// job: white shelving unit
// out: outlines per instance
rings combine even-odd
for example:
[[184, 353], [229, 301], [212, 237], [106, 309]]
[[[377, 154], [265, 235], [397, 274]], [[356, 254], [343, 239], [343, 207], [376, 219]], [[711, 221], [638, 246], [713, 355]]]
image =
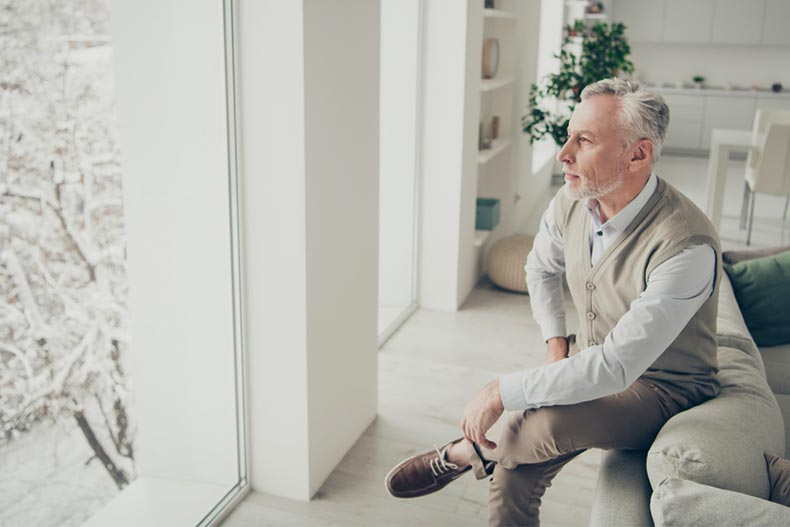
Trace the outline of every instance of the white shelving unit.
[[492, 231], [484, 230], [475, 230], [475, 234], [474, 243], [475, 247], [479, 248], [482, 247], [486, 240], [488, 238]]
[[500, 222], [495, 229], [491, 230], [475, 230], [474, 241], [474, 246], [477, 248], [482, 248], [488, 241], [492, 236], [496, 236], [499, 232], [504, 230], [504, 227], [507, 223], [507, 216], [503, 216], [500, 220]]
[[513, 230], [507, 219], [514, 216], [510, 210], [515, 204], [513, 188], [514, 156], [513, 147], [515, 134], [520, 133], [519, 119], [515, 106], [516, 79], [518, 75], [516, 61], [516, 46], [517, 16], [514, 4], [505, 0], [497, 1], [497, 9], [482, 9], [482, 28], [479, 47], [481, 55], [486, 38], [496, 38], [499, 42], [499, 63], [495, 78], [480, 79], [479, 88], [480, 105], [479, 122], [483, 123], [484, 130], [489, 130], [491, 119], [495, 116], [499, 117], [498, 137], [491, 142], [491, 147], [477, 152], [477, 197], [494, 198], [499, 200], [500, 215], [499, 222], [493, 230], [475, 230], [474, 242], [477, 276], [481, 276], [484, 271], [485, 253], [495, 241]]
[[483, 14], [484, 18], [492, 18], [509, 19], [516, 20], [516, 14], [509, 11], [498, 9], [484, 9]]
[[[527, 104], [529, 86], [537, 80], [542, 3], [522, 0], [495, 0], [497, 10], [485, 10], [482, 0], [433, 0], [425, 3], [425, 29], [421, 166], [423, 180], [421, 202], [422, 219], [419, 303], [428, 309], [455, 310], [461, 307], [484, 271], [483, 264], [486, 251], [500, 238], [520, 229], [550, 185], [550, 175], [547, 170], [532, 171], [532, 148], [521, 129], [521, 117]], [[475, 230], [477, 197], [495, 198], [500, 201], [500, 223], [491, 231]], [[499, 39], [500, 57], [498, 70], [492, 79], [483, 79], [481, 70], [484, 41], [488, 36]], [[479, 150], [479, 123], [490, 126], [492, 116], [499, 116], [498, 137], [490, 149]], [[553, 9], [548, 20], [555, 25], [562, 24], [562, 10]], [[466, 1], [466, 9], [458, 9], [458, 4]]]
[[513, 139], [507, 138], [505, 139], [497, 139], [492, 141], [492, 148], [485, 150], [478, 151], [478, 162], [480, 165], [484, 165], [503, 152], [510, 147]]
[[487, 92], [496, 90], [503, 87], [508, 86], [514, 83], [515, 79], [512, 77], [501, 79], [483, 79], [481, 82], [481, 92]]

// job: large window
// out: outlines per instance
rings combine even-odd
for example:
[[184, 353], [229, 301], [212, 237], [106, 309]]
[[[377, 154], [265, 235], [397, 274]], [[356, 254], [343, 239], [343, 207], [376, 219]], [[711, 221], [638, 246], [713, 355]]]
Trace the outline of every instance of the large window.
[[238, 246], [232, 7], [231, 1], [22, 0], [5, 4], [0, 12], [0, 424], [0, 523], [4, 526], [124, 525], [213, 523], [247, 488]]
[[421, 46], [422, 0], [382, 0], [381, 5], [380, 141], [379, 176], [379, 307], [378, 330], [380, 343], [390, 336], [416, 308], [418, 198], [417, 194], [419, 166], [420, 120]]
[[113, 91], [109, 6], [102, 0], [73, 0], [60, 2], [32, 1], [6, 2], [0, 16], [0, 254], [0, 450], [3, 477], [0, 484], [0, 525], [77, 525], [135, 479], [135, 414], [127, 363], [130, 346], [120, 152]]

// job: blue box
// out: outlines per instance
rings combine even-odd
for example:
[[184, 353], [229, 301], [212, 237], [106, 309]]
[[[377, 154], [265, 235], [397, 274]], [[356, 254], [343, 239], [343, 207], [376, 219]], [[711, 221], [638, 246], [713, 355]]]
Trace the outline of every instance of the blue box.
[[493, 198], [477, 198], [476, 215], [476, 230], [493, 230], [499, 222], [500, 218], [500, 200]]

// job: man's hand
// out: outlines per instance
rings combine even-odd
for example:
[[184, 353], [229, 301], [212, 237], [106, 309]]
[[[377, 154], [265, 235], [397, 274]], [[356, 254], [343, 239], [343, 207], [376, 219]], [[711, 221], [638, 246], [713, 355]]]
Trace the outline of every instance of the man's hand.
[[544, 363], [545, 364], [549, 364], [567, 358], [569, 350], [568, 349], [568, 340], [564, 337], [554, 337], [547, 340], [548, 350]]
[[504, 408], [500, 393], [499, 380], [497, 379], [487, 384], [466, 406], [461, 425], [465, 438], [490, 450], [495, 449], [497, 445], [488, 439], [485, 434], [503, 413]]

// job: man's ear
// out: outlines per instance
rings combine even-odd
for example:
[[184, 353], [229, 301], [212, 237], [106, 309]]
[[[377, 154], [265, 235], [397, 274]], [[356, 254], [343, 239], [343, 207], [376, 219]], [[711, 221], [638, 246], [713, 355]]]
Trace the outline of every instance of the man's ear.
[[631, 163], [640, 166], [646, 163], [651, 163], [653, 154], [653, 145], [651, 141], [647, 139], [641, 139], [635, 146], [631, 159]]

